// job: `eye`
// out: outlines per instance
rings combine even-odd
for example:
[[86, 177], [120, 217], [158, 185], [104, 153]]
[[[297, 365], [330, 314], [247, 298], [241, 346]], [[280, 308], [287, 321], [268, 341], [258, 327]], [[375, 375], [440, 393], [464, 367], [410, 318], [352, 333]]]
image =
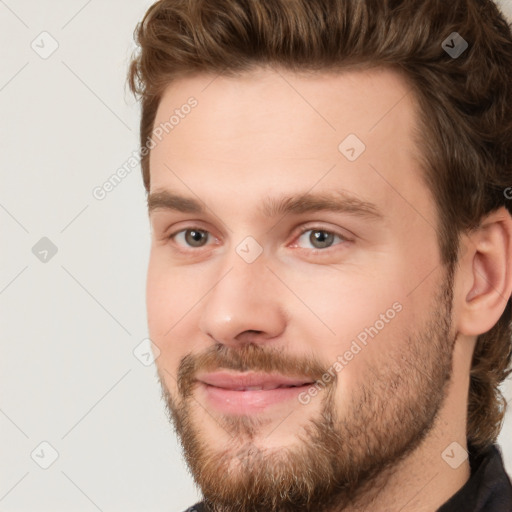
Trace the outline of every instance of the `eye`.
[[188, 228], [174, 233], [169, 236], [170, 239], [174, 239], [176, 241], [181, 240], [181, 244], [180, 242], [179, 245], [184, 245], [190, 247], [196, 248], [204, 246], [208, 240], [209, 236], [208, 232], [204, 230], [196, 228]]
[[[349, 241], [346, 237], [338, 233], [319, 227], [306, 227], [301, 230], [296, 243], [292, 247], [298, 246], [303, 249], [323, 250], [328, 249], [334, 245], [340, 245], [341, 243]], [[181, 247], [184, 251], [196, 249], [206, 246], [211, 236], [209, 232], [205, 230], [195, 227], [180, 230], [169, 235], [169, 239], [174, 240], [177, 245]], [[339, 243], [335, 244], [337, 238]], [[310, 247], [306, 247], [309, 242]]]
[[300, 245], [301, 240], [306, 243], [310, 243], [313, 247], [313, 249], [323, 249], [330, 248], [337, 237], [342, 242], [349, 240], [342, 235], [325, 229], [315, 227], [313, 228], [306, 228], [302, 230], [300, 235], [298, 239]]

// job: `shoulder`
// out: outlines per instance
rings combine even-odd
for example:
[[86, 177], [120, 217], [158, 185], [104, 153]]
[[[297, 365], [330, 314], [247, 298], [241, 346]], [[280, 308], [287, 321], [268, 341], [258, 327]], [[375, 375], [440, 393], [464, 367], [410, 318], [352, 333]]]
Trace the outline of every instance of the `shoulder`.
[[184, 512], [202, 512], [204, 511], [203, 506], [203, 502], [199, 502], [185, 510]]

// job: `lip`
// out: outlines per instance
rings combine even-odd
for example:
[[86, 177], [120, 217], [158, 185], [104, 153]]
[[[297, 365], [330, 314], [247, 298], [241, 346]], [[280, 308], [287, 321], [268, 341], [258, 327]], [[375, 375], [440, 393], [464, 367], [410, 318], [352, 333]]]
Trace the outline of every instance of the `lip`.
[[274, 406], [281, 405], [294, 399], [300, 404], [299, 395], [307, 391], [311, 384], [295, 387], [285, 387], [268, 390], [239, 391], [235, 390], [216, 387], [200, 382], [200, 390], [207, 402], [208, 406], [224, 414], [237, 415], [247, 415], [261, 413]]
[[314, 383], [312, 379], [305, 377], [288, 377], [278, 374], [274, 374], [256, 373], [252, 372], [248, 373], [232, 373], [224, 371], [204, 374], [198, 376], [196, 379], [207, 385], [228, 390], [239, 391], [248, 388], [261, 387], [265, 390], [270, 390], [281, 387], [299, 386], [310, 385]]
[[[307, 378], [291, 378], [276, 374], [258, 374], [254, 373], [236, 374], [225, 372], [217, 372], [198, 376], [201, 391], [204, 395], [208, 404], [215, 409], [225, 414], [253, 414], [260, 413], [272, 406], [294, 399], [298, 401], [298, 396], [315, 383]], [[246, 389], [257, 386], [264, 389], [254, 390]]]

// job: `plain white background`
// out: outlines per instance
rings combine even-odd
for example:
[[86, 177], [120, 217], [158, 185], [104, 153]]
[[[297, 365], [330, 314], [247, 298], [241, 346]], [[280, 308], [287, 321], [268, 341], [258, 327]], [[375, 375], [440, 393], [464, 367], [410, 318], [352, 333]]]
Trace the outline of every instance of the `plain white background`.
[[[1, 313], [0, 394], [0, 511], [153, 511], [180, 512], [200, 498], [182, 458], [180, 447], [165, 414], [154, 365], [145, 366], [132, 352], [146, 337], [145, 281], [150, 239], [143, 185], [138, 165], [101, 201], [92, 194], [138, 150], [139, 107], [124, 85], [128, 61], [134, 45], [131, 33], [153, 1], [93, 0], [44, 1], [40, 0], [0, 0], [0, 53], [1, 161], [0, 218], [1, 226], [0, 307]], [[508, 413], [500, 439], [507, 469], [512, 474], [512, 412]], [[42, 442], [49, 443], [59, 456], [47, 470], [40, 467], [52, 462], [52, 448]], [[503, 387], [507, 398], [512, 401], [512, 382]], [[512, 2], [502, 2], [506, 13], [512, 16]]]

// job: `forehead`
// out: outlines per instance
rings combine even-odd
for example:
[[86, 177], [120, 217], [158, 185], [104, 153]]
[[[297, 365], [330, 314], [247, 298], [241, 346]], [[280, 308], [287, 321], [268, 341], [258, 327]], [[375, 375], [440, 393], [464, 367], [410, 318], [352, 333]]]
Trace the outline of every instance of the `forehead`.
[[[152, 138], [156, 144], [150, 154], [151, 190], [170, 189], [186, 192], [205, 192], [205, 187], [216, 187], [214, 191], [217, 196], [240, 198], [239, 204], [248, 205], [241, 197], [249, 187], [254, 195], [271, 195], [272, 190], [302, 193], [312, 187], [321, 192], [341, 188], [357, 195], [362, 199], [379, 197], [381, 204], [403, 202], [422, 205], [426, 216], [431, 206], [418, 164], [418, 151], [412, 138], [416, 123], [417, 108], [411, 86], [394, 70], [380, 68], [324, 73], [299, 74], [279, 69], [259, 68], [237, 77], [200, 74], [175, 81], [166, 88], [157, 111], [153, 134], [160, 126], [160, 135]], [[184, 107], [192, 101], [196, 103], [193, 108]], [[168, 122], [174, 114], [173, 124]]]
[[[359, 70], [341, 70], [337, 72], [295, 73], [277, 68], [259, 68], [236, 77], [207, 74], [201, 74], [177, 80], [168, 85], [163, 94], [156, 114], [155, 127], [168, 125], [170, 117], [184, 106], [191, 97], [197, 99], [197, 106], [192, 110], [193, 116], [188, 116], [187, 123], [181, 115], [176, 125], [172, 126], [169, 134], [176, 140], [192, 135], [199, 140], [208, 140], [214, 136], [218, 142], [222, 140], [232, 146], [234, 139], [248, 131], [263, 131], [268, 135], [273, 132], [292, 143], [299, 128], [310, 127], [323, 133], [339, 137], [351, 131], [369, 139], [393, 124], [395, 131], [400, 132], [396, 121], [406, 129], [414, 122], [415, 110], [414, 97], [408, 82], [394, 70], [379, 67]], [[285, 127], [293, 130], [288, 133], [280, 133]], [[211, 132], [211, 123], [216, 123], [215, 133]]]

